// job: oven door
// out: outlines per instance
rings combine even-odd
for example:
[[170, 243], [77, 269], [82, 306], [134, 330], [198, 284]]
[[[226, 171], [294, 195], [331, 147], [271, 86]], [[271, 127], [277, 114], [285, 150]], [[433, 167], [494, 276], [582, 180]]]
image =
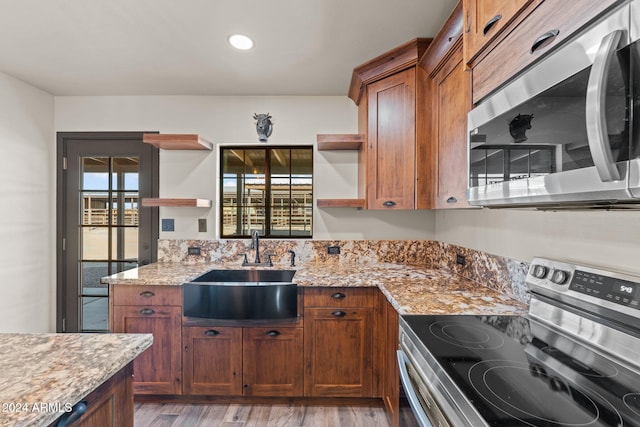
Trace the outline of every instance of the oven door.
[[637, 154], [640, 144], [633, 138], [630, 123], [633, 105], [630, 101], [632, 58], [637, 52], [629, 42], [630, 7], [627, 3], [532, 67], [472, 110], [468, 115], [469, 135], [469, 187], [468, 196], [470, 204], [482, 206], [526, 205], [537, 206], [562, 204], [609, 203], [621, 201], [625, 203], [639, 203], [640, 199], [634, 199], [629, 189], [629, 163]]

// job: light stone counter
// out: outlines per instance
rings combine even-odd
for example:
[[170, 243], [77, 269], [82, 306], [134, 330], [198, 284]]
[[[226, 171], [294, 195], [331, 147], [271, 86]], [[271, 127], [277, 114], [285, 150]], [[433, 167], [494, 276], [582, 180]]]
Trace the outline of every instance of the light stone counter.
[[122, 369], [152, 344], [153, 337], [149, 334], [0, 334], [0, 426], [24, 427], [22, 426], [46, 426], [58, 419], [68, 408], [78, 402]]
[[[372, 264], [340, 263], [324, 264], [307, 264], [292, 269], [297, 270], [293, 281], [300, 286], [343, 287], [378, 287], [400, 314], [523, 314], [527, 312], [527, 305], [509, 297], [500, 292], [441, 269], [431, 269], [424, 266], [380, 263]], [[221, 264], [209, 263], [190, 264], [173, 262], [153, 264], [116, 274], [103, 279], [104, 283], [127, 285], [163, 285], [178, 286], [212, 269], [241, 269], [238, 264], [225, 263]]]

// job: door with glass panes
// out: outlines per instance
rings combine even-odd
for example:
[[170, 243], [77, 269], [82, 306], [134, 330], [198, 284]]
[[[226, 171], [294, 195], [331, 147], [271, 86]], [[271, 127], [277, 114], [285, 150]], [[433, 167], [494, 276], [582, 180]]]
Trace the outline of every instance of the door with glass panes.
[[57, 330], [67, 332], [108, 332], [109, 287], [99, 282], [102, 277], [134, 268], [156, 260], [158, 229], [157, 208], [141, 208], [141, 198], [158, 196], [158, 151], [150, 145], [142, 143], [142, 133], [60, 133], [58, 137], [58, 157], [60, 161], [58, 188], [58, 301]]

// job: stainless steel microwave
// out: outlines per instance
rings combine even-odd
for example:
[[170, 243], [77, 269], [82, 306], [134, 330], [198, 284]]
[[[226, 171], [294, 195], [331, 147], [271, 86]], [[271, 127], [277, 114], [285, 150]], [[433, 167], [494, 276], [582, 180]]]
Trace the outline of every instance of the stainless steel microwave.
[[640, 0], [623, 2], [581, 33], [529, 68], [475, 107], [468, 115], [468, 158], [469, 186], [467, 195], [470, 205], [493, 207], [529, 206], [549, 209], [573, 207], [640, 207]]

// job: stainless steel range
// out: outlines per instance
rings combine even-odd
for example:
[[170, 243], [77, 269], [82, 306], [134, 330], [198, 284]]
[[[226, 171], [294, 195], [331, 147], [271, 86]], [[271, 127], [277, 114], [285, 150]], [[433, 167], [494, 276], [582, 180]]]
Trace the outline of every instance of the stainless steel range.
[[399, 360], [403, 384], [417, 419], [424, 426], [619, 426], [640, 426], [640, 277], [545, 259], [535, 258], [526, 279], [532, 296], [529, 313], [524, 316], [410, 315], [401, 316]]

